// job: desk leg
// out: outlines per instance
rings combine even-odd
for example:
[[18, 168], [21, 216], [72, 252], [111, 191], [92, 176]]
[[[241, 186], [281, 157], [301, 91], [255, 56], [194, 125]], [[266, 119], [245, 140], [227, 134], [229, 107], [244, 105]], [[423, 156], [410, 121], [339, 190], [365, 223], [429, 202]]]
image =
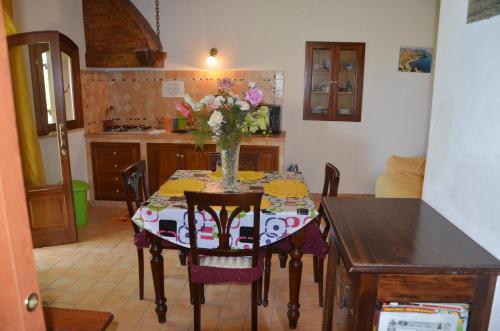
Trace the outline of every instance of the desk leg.
[[322, 331], [331, 331], [332, 329], [335, 296], [336, 280], [337, 268], [339, 261], [339, 257], [337, 248], [333, 239], [333, 235], [330, 231], [329, 240], [329, 250], [327, 266], [326, 287], [325, 299], [323, 311]]
[[348, 330], [357, 331], [372, 331], [377, 301], [377, 286], [378, 274], [356, 274], [351, 277], [353, 288], [353, 293], [351, 305], [349, 311], [349, 315]]
[[290, 252], [289, 273], [289, 296], [288, 311], [287, 315], [289, 320], [289, 328], [294, 329], [297, 327], [297, 322], [300, 315], [299, 308], [300, 308], [299, 299], [302, 271], [302, 263], [301, 259], [303, 254], [304, 234], [304, 230], [300, 230], [291, 235], [291, 244], [292, 248]]
[[471, 307], [469, 327], [470, 330], [486, 331], [488, 330], [492, 304], [497, 280], [497, 276], [485, 275], [477, 275], [476, 284], [474, 297], [474, 301]]
[[154, 286], [155, 294], [156, 312], [160, 323], [165, 323], [167, 310], [165, 294], [164, 293], [164, 269], [162, 253], [161, 238], [152, 234], [148, 232], [148, 238], [151, 243], [150, 251], [151, 255], [151, 266]]

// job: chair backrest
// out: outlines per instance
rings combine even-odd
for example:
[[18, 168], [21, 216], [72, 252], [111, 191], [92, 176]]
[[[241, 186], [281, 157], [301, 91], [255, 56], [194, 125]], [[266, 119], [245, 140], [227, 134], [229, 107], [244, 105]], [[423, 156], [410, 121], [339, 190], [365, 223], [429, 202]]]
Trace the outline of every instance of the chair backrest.
[[[257, 171], [258, 169], [259, 157], [259, 153], [241, 153], [240, 151], [238, 169], [241, 170]], [[221, 154], [216, 152], [209, 153], [210, 163], [210, 171], [216, 171], [218, 165], [221, 166]]]
[[[325, 165], [325, 173], [323, 189], [322, 193], [322, 197], [328, 196], [332, 197], [336, 197], [338, 193], [338, 189], [340, 177], [340, 173], [338, 169], [332, 164], [327, 162]], [[317, 221], [318, 225], [320, 225], [322, 219], [325, 220], [324, 229], [323, 227], [322, 236], [324, 240], [327, 240], [328, 235], [330, 228], [330, 224], [326, 221], [324, 217], [324, 212], [322, 203], [321, 202], [319, 207]]]
[[[137, 209], [149, 198], [149, 193], [147, 188], [146, 163], [144, 160], [140, 160], [123, 169], [121, 173], [123, 178], [124, 192], [128, 210], [130, 217], [132, 217]], [[133, 222], [135, 233], [139, 231]]]
[[340, 175], [340, 173], [338, 169], [333, 165], [332, 164], [327, 162], [325, 165], [325, 173], [323, 189], [322, 193], [322, 197], [328, 196], [333, 197], [337, 197]]
[[[258, 263], [260, 240], [260, 206], [263, 192], [231, 193], [210, 193], [185, 191], [185, 195], [188, 208], [188, 216], [190, 243], [191, 256], [193, 264], [198, 264], [198, 255], [215, 256], [252, 256], [252, 266], [256, 267]], [[246, 249], [235, 249], [230, 247], [230, 231], [233, 220], [242, 212], [250, 212], [253, 208], [252, 248]], [[216, 224], [218, 231], [218, 237], [219, 243], [217, 248], [213, 249], [199, 248], [197, 245], [196, 220], [196, 211], [208, 213]], [[213, 207], [220, 207], [220, 212], [217, 212]], [[228, 212], [228, 206], [232, 209]]]

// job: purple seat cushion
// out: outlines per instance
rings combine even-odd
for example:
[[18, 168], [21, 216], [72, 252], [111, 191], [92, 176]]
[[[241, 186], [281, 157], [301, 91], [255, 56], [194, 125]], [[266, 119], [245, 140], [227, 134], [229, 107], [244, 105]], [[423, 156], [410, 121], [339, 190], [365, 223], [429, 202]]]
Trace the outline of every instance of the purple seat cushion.
[[[147, 237], [146, 230], [145, 232], [144, 230], [134, 234], [134, 243], [137, 248], [148, 248], [150, 247], [150, 243]], [[170, 242], [162, 239], [162, 247], [168, 249], [176, 249], [180, 248], [180, 246]]]
[[[304, 234], [304, 241], [303, 252], [306, 254], [310, 254], [321, 258], [325, 258], [328, 253], [328, 245], [323, 238], [320, 230], [318, 226], [315, 222], [311, 222], [303, 228]], [[288, 236], [278, 241], [271, 246], [284, 251], [289, 252], [292, 248], [290, 236]]]
[[189, 255], [189, 262], [191, 273], [191, 281], [195, 283], [207, 283], [211, 284], [232, 282], [245, 283], [251, 283], [262, 277], [263, 273], [263, 257], [264, 255], [261, 250], [257, 267], [251, 268], [227, 268], [207, 266], [196, 265], [192, 263], [191, 255]]

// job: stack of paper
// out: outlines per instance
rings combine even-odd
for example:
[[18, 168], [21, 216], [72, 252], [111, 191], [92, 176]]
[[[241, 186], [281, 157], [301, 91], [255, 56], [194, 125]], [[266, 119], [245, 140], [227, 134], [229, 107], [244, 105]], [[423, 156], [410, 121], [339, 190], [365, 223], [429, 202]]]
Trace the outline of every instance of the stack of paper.
[[466, 331], [467, 329], [469, 306], [465, 304], [431, 303], [409, 303], [405, 304], [395, 303], [384, 303], [379, 313], [378, 326], [375, 330], [384, 331]]

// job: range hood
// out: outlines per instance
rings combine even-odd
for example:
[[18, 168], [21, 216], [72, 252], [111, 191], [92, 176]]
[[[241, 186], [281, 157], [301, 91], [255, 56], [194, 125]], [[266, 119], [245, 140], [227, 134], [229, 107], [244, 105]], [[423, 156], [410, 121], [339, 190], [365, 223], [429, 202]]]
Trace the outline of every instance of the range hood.
[[128, 0], [83, 0], [83, 11], [86, 46], [86, 67], [112, 68], [135, 67], [150, 67], [163, 68], [167, 52], [163, 52], [161, 42], [158, 36], [138, 9]]

